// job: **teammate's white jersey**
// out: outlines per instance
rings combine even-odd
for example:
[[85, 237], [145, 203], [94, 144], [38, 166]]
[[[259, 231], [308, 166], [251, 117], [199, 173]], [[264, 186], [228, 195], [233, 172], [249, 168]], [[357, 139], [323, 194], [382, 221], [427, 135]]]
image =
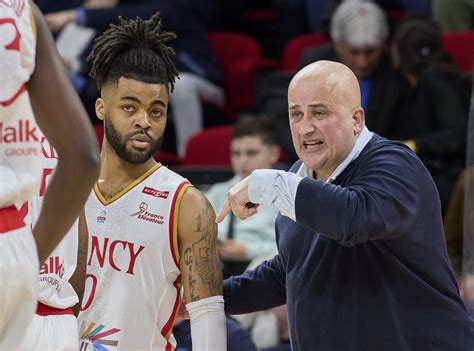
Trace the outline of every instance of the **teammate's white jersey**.
[[[78, 223], [76, 221], [68, 232], [44, 263], [40, 267], [40, 274], [38, 278], [38, 300], [45, 305], [61, 309], [65, 309], [74, 306], [79, 300], [77, 295], [69, 281], [75, 270], [77, 263], [78, 241]], [[56, 152], [43, 135], [39, 132], [41, 145], [43, 168], [41, 185], [38, 194], [25, 203], [20, 208], [20, 212], [25, 215], [25, 223], [32, 225], [37, 221], [40, 213], [44, 195], [48, 183], [52, 176], [57, 165], [58, 157]]]
[[27, 0], [13, 0], [11, 1], [0, 1], [0, 76], [2, 77], [0, 87], [0, 185], [0, 208], [15, 204], [21, 203], [37, 193], [41, 178], [41, 151], [37, 125], [32, 110], [26, 85], [34, 70], [35, 56], [36, 34], [30, 6]]
[[84, 294], [82, 311], [78, 317], [81, 342], [81, 351], [92, 350], [124, 350], [128, 351], [141, 350], [174, 350], [176, 342], [171, 333], [180, 298], [180, 282], [179, 255], [177, 241], [177, 223], [179, 203], [184, 192], [190, 185], [185, 179], [161, 165], [157, 164], [122, 191], [109, 200], [105, 199], [96, 185], [86, 204], [86, 215], [89, 232], [89, 249], [87, 264], [86, 289]]

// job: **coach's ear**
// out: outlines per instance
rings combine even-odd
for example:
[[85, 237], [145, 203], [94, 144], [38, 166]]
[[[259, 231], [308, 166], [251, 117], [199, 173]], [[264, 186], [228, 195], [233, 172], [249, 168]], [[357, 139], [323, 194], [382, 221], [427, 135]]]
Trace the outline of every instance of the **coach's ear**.
[[105, 104], [103, 99], [102, 98], [98, 98], [96, 101], [95, 106], [96, 115], [98, 118], [99, 119], [103, 121], [105, 117]]

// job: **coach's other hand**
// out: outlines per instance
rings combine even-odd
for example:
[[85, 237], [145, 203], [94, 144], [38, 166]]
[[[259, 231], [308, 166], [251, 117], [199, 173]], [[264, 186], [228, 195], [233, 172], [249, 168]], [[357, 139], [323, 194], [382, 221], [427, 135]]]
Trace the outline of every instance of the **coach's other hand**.
[[248, 196], [248, 185], [250, 176], [244, 179], [235, 185], [229, 190], [227, 198], [222, 207], [216, 218], [216, 223], [221, 223], [227, 214], [232, 211], [235, 216], [242, 220], [244, 220], [249, 217], [257, 213], [258, 205], [251, 203]]

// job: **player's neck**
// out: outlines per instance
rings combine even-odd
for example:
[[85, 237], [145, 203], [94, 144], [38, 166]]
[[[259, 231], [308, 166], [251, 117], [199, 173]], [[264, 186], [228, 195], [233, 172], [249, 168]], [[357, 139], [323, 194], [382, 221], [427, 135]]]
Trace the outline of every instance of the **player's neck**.
[[103, 150], [102, 149], [101, 158], [101, 168], [99, 178], [97, 183], [102, 194], [107, 198], [113, 197], [117, 193], [124, 189], [158, 163], [152, 157], [143, 163], [135, 164], [122, 160], [117, 154]]

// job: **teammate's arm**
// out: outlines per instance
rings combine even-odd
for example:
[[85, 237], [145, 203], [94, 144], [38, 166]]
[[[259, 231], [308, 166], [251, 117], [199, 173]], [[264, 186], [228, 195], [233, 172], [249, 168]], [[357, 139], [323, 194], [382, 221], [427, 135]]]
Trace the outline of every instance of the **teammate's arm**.
[[38, 8], [31, 2], [37, 29], [37, 42], [35, 71], [27, 85], [34, 114], [39, 125], [47, 139], [56, 150], [59, 157], [55, 174], [48, 186], [40, 216], [33, 230], [37, 244], [39, 260], [43, 262], [57, 245], [78, 216], [94, 183], [98, 176], [99, 168], [99, 158], [97, 142], [88, 117], [80, 100], [70, 82], [62, 62], [56, 50], [52, 36]]
[[217, 251], [217, 226], [215, 222], [215, 213], [207, 198], [198, 190], [191, 187], [184, 194], [179, 207], [178, 230], [178, 243], [180, 255], [180, 266], [186, 306], [190, 316], [193, 349], [200, 350], [226, 350], [226, 323], [224, 311], [224, 301], [222, 295], [222, 278]]
[[77, 304], [72, 308], [76, 316], [79, 314], [80, 308], [82, 304], [82, 300], [85, 287], [86, 264], [87, 260], [88, 244], [88, 228], [85, 215], [85, 211], [83, 209], [79, 215], [78, 226], [78, 242], [77, 263], [75, 271], [69, 280], [74, 289], [78, 296], [79, 300], [78, 304]]

